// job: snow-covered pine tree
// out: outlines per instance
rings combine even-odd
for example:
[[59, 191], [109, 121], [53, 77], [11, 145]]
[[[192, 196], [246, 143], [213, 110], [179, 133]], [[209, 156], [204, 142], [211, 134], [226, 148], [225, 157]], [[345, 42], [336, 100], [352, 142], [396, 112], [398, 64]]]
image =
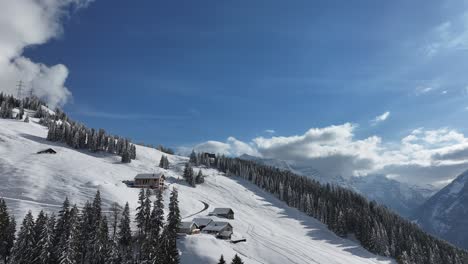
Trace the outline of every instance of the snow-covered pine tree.
[[36, 219], [34, 226], [34, 237], [33, 242], [34, 240], [34, 247], [30, 250], [32, 250], [32, 258], [35, 263], [38, 260], [40, 255], [42, 251], [42, 245], [40, 242], [44, 233], [44, 229], [46, 228], [48, 222], [48, 218], [45, 214], [43, 210], [41, 210]]
[[17, 240], [12, 250], [11, 262], [17, 264], [28, 264], [33, 263], [33, 251], [31, 250], [34, 246], [34, 219], [30, 210], [26, 215], [24, 219], [21, 227], [18, 233]]
[[0, 112], [0, 117], [6, 119], [12, 118], [12, 107], [7, 101], [3, 101], [0, 107], [1, 107]]
[[96, 223], [94, 219], [94, 212], [92, 204], [87, 200], [82, 210], [82, 214], [80, 224], [80, 233], [81, 235], [79, 241], [79, 246], [81, 253], [81, 263], [86, 259], [88, 254], [91, 250], [93, 235], [96, 229]]
[[130, 211], [128, 202], [127, 202], [122, 212], [122, 216], [119, 224], [119, 228], [117, 236], [119, 249], [121, 256], [123, 264], [129, 264], [133, 262], [132, 247], [132, 239], [130, 225]]
[[144, 233], [145, 223], [145, 216], [144, 207], [146, 195], [145, 189], [141, 188], [138, 197], [138, 205], [136, 209], [136, 212], [135, 221], [137, 225], [139, 235], [141, 235]]
[[178, 192], [176, 188], [173, 188], [170, 196], [169, 205], [169, 212], [167, 218], [167, 222], [163, 234], [162, 251], [162, 263], [169, 264], [178, 264], [180, 260], [179, 259], [179, 254], [176, 241], [177, 237], [178, 228], [181, 220], [180, 212], [178, 204]]
[[6, 264], [10, 256], [14, 241], [15, 238], [16, 224], [13, 216], [10, 217], [7, 206], [4, 200], [0, 198], [0, 241], [3, 243], [0, 243], [0, 256], [3, 260]]
[[76, 264], [81, 258], [81, 253], [79, 245], [80, 233], [80, 223], [79, 210], [75, 204], [69, 212], [69, 227], [68, 236], [63, 238], [61, 241], [62, 244], [60, 253], [58, 255], [58, 264]]
[[156, 195], [157, 197], [153, 204], [153, 208], [151, 213], [150, 226], [150, 233], [149, 237], [150, 245], [150, 252], [149, 259], [154, 263], [158, 263], [160, 255], [161, 232], [164, 227], [164, 207], [163, 200], [162, 191], [157, 191]]
[[58, 218], [56, 222], [56, 226], [54, 230], [54, 251], [56, 255], [56, 256], [60, 256], [63, 248], [64, 242], [68, 240], [69, 236], [70, 226], [70, 203], [68, 199], [68, 197], [66, 197], [63, 203], [62, 208], [58, 213]]
[[41, 251], [37, 260], [37, 264], [44, 264], [55, 263], [56, 259], [55, 253], [54, 250], [54, 239], [53, 235], [55, 224], [55, 215], [50, 215], [52, 216], [48, 217], [47, 222], [43, 229], [38, 242], [39, 248], [40, 246]]
[[102, 215], [102, 208], [101, 210], [102, 205], [102, 201], [100, 193], [100, 190], [98, 189], [95, 195], [95, 197], [92, 204], [93, 212], [93, 219], [96, 229], [98, 228], [101, 221]]
[[106, 263], [106, 261], [109, 257], [110, 252], [109, 233], [107, 219], [104, 215], [100, 220], [99, 224], [94, 237], [94, 241], [92, 250], [89, 255], [90, 256], [89, 261], [90, 264], [97, 264]]

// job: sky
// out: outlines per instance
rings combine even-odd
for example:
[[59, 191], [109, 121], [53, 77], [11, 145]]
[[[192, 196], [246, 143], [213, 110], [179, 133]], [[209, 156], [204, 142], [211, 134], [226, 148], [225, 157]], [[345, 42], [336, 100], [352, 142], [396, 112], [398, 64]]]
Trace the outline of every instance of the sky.
[[247, 154], [294, 161], [303, 165], [318, 168], [322, 173], [363, 176], [373, 173], [381, 174], [411, 183], [445, 184], [468, 167], [468, 125], [465, 121], [468, 114], [468, 1], [425, 1], [284, 1], [270, 0], [208, 1], [44, 0], [0, 0], [0, 90], [15, 94], [18, 80], [25, 82], [25, 90], [33, 88], [35, 94], [43, 98], [52, 106], [62, 107], [73, 118], [93, 127], [102, 127], [111, 133], [130, 137], [135, 142], [167, 145], [184, 154], [194, 149], [233, 155]]

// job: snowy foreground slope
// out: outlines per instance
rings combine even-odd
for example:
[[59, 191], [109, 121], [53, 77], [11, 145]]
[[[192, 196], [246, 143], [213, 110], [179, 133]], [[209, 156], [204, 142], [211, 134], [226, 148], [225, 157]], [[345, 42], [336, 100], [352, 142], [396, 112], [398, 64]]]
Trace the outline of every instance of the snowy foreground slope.
[[[179, 241], [182, 263], [215, 263], [222, 253], [228, 260], [237, 252], [247, 264], [254, 263], [325, 263], [394, 263], [393, 261], [370, 253], [352, 241], [340, 238], [331, 233], [324, 225], [277, 200], [257, 187], [236, 177], [230, 178], [212, 169], [203, 169], [203, 173], [207, 176], [205, 183], [194, 188], [187, 186], [184, 182], [179, 180], [183, 165], [188, 158], [177, 156], [169, 156], [171, 169], [163, 172], [168, 176], [170, 188], [177, 187], [179, 191], [180, 209], [185, 221], [204, 215], [215, 207], [231, 207], [235, 212], [235, 220], [230, 221], [234, 228], [234, 237], [247, 239], [246, 243], [233, 244], [204, 234], [182, 237]], [[79, 206], [93, 197], [97, 189], [101, 190], [105, 209], [114, 201], [123, 204], [128, 201], [132, 209], [136, 208], [138, 189], [127, 188], [122, 180], [131, 180], [137, 173], [162, 171], [156, 167], [162, 154], [159, 150], [137, 146], [137, 159], [128, 164], [120, 164], [120, 157], [107, 154], [73, 150], [61, 144], [56, 144], [45, 140], [47, 129], [33, 122], [25, 123], [20, 121], [0, 119], [0, 196], [6, 200], [9, 207], [19, 219], [30, 209], [36, 214], [40, 210], [57, 211], [66, 195]], [[39, 155], [35, 152], [51, 147], [57, 151], [56, 155], [46, 154]], [[203, 201], [210, 206], [206, 211], [192, 215], [204, 209]], [[164, 195], [168, 201], [168, 192]]]

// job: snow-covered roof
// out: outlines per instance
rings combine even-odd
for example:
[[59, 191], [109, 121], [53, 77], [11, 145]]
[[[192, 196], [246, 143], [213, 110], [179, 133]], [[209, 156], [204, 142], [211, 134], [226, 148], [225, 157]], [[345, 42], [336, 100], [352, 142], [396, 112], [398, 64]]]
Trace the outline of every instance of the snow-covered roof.
[[165, 174], [159, 173], [140, 173], [142, 174], [137, 174], [135, 177], [135, 179], [158, 179], [165, 176], [163, 175]]
[[221, 215], [228, 214], [232, 212], [233, 214], [233, 210], [230, 208], [216, 208], [209, 214], [216, 215]]
[[193, 221], [198, 226], [206, 226], [210, 224], [213, 220], [209, 218], [194, 218]]
[[198, 226], [193, 222], [180, 222], [179, 227], [179, 229], [190, 229], [193, 225]]
[[202, 230], [205, 231], [212, 231], [219, 232], [221, 231], [229, 225], [231, 225], [227, 222], [217, 222], [213, 221], [207, 226]]

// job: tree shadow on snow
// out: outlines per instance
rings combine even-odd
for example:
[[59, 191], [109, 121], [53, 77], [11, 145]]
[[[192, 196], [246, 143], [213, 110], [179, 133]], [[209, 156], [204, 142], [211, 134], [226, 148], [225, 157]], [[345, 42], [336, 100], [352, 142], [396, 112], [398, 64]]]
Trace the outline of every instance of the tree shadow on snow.
[[295, 208], [288, 206], [285, 202], [281, 201], [276, 197], [252, 183], [240, 177], [235, 176], [229, 178], [235, 181], [259, 197], [259, 201], [263, 202], [262, 206], [267, 206], [276, 208], [281, 210], [278, 213], [280, 218], [286, 218], [293, 219], [300, 222], [300, 223], [307, 231], [307, 235], [312, 239], [326, 242], [337, 246], [343, 250], [361, 258], [375, 259], [379, 261], [387, 261], [391, 258], [373, 254], [362, 247], [359, 242], [355, 242], [345, 238], [341, 238], [329, 230], [327, 226], [311, 216], [309, 216]]

